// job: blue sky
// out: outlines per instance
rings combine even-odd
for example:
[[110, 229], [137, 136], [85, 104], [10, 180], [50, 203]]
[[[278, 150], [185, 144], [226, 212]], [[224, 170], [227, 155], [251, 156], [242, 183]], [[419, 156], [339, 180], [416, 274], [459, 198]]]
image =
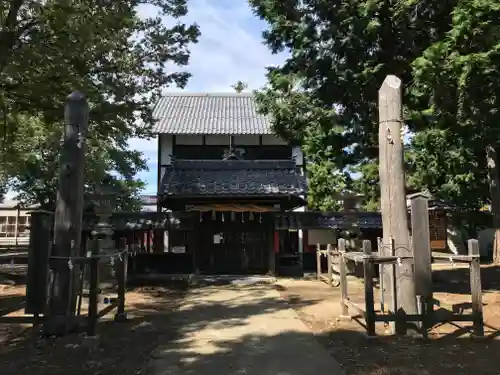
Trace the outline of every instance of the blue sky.
[[[225, 92], [232, 91], [231, 85], [240, 80], [248, 84], [248, 90], [252, 90], [262, 87], [265, 83], [265, 67], [282, 63], [285, 55], [272, 55], [262, 43], [261, 33], [266, 27], [265, 23], [254, 16], [246, 0], [189, 0], [189, 14], [183, 19], [187, 24], [196, 23], [200, 26], [201, 35], [198, 44], [192, 46], [190, 63], [187, 70], [193, 75], [184, 91], [199, 92]], [[130, 142], [131, 148], [142, 151], [148, 160], [149, 170], [140, 173], [137, 177], [148, 183], [147, 189], [143, 193], [156, 193], [157, 179], [157, 139], [147, 140], [139, 140], [135, 139]], [[145, 15], [155, 12], [153, 8], [142, 8], [141, 12]], [[172, 86], [165, 91], [180, 91]]]

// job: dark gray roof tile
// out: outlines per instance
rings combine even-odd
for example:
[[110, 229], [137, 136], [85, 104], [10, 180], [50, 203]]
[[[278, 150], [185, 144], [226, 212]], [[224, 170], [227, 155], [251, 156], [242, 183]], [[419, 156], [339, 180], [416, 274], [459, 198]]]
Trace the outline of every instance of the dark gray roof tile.
[[262, 160], [258, 161], [238, 160], [174, 160], [172, 166], [168, 167], [163, 178], [161, 191], [166, 195], [173, 196], [217, 196], [221, 195], [228, 196], [261, 196], [292, 195], [299, 196], [305, 194], [307, 190], [306, 178], [297, 171], [293, 161], [276, 161]]

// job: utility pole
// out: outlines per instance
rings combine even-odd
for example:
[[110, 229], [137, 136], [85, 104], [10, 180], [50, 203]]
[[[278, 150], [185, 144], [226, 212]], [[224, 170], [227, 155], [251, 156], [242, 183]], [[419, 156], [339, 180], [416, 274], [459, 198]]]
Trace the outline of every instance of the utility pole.
[[70, 259], [80, 256], [83, 206], [84, 163], [86, 148], [85, 138], [87, 133], [89, 108], [86, 98], [81, 92], [76, 91], [68, 95], [65, 106], [65, 121], [60, 160], [59, 184], [57, 194], [54, 224], [54, 236], [51, 257], [52, 279], [51, 292], [48, 309], [47, 319], [44, 329], [45, 335], [63, 335], [74, 328], [75, 304], [76, 300], [73, 292], [77, 273], [77, 265]]

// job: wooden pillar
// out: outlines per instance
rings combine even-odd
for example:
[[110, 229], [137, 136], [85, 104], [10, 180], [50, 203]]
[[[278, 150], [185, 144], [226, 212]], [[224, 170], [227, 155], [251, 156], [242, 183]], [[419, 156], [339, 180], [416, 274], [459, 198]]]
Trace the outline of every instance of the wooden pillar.
[[470, 239], [468, 242], [468, 251], [472, 259], [470, 263], [470, 273], [471, 295], [472, 304], [473, 324], [473, 329], [474, 335], [479, 337], [484, 336], [483, 306], [482, 301], [481, 279], [479, 243], [478, 240]]
[[164, 245], [163, 247], [164, 239], [164, 235], [165, 229], [155, 229], [153, 232], [153, 252], [156, 253], [163, 253], [164, 251]]
[[99, 285], [99, 262], [100, 244], [100, 240], [96, 238], [93, 239], [91, 254], [90, 265], [90, 270], [89, 274], [90, 278], [89, 283], [89, 293], [88, 312], [87, 335], [90, 336], [95, 336], [96, 332], [98, 317], [98, 307]]
[[[374, 304], [373, 279], [373, 266], [372, 262], [368, 259], [364, 259], [363, 262], [364, 273], [365, 303], [365, 320], [367, 328], [367, 336], [375, 336], [375, 311]], [[363, 254], [366, 256], [371, 256], [372, 254], [371, 242], [368, 240], [363, 240], [362, 246], [363, 248]]]
[[73, 317], [76, 311], [76, 299], [74, 298], [75, 274], [78, 275], [78, 266], [71, 263], [69, 258], [79, 255], [82, 229], [83, 200], [85, 145], [85, 141], [88, 125], [88, 114], [89, 108], [85, 96], [79, 92], [74, 92], [67, 97], [65, 109], [65, 121], [63, 141], [60, 156], [59, 184], [57, 194], [55, 215], [53, 247], [51, 255], [60, 259], [68, 259], [68, 262], [56, 262], [57, 266], [53, 269], [53, 284], [51, 288], [52, 292], [47, 319], [44, 325], [45, 335], [64, 335], [73, 325]]
[[321, 264], [321, 250], [320, 245], [321, 244], [317, 243], [316, 248], [316, 264], [317, 276], [317, 280], [320, 280], [321, 278], [322, 271]]
[[268, 244], [269, 252], [269, 274], [272, 275], [276, 275], [276, 257], [274, 241], [275, 237], [274, 236], [275, 229], [274, 227], [274, 223], [271, 216], [266, 215], [264, 220], [268, 221], [266, 224], [267, 230], [267, 234], [269, 245]]
[[348, 296], [347, 283], [347, 270], [346, 259], [344, 258], [344, 254], [346, 251], [346, 244], [345, 239], [338, 239], [339, 263], [339, 276], [340, 280], [341, 300], [341, 311], [342, 317], [348, 317], [349, 313], [347, 305]]
[[[201, 222], [194, 222], [194, 228], [191, 229], [191, 235], [188, 234], [188, 243], [189, 251], [191, 255], [192, 265], [192, 272], [195, 274], [199, 274], [199, 269], [198, 258], [197, 254], [199, 254], [200, 250], [201, 236], [197, 236], [196, 233], [201, 233], [201, 225], [208, 225]], [[213, 237], [209, 239], [213, 242]], [[169, 243], [170, 245], [170, 240]]]
[[122, 253], [117, 264], [117, 274], [116, 272], [117, 280], [117, 285], [118, 303], [117, 310], [115, 315], [114, 320], [118, 322], [123, 322], [127, 320], [127, 316], [125, 310], [126, 291], [127, 283], [128, 254], [119, 243], [116, 249]]
[[432, 327], [433, 316], [433, 301], [432, 278], [431, 250], [430, 241], [430, 232], [428, 208], [428, 201], [426, 197], [418, 196], [411, 200], [412, 245], [414, 256], [415, 288], [419, 300], [420, 308], [420, 312], [423, 316], [422, 325], [422, 330], [425, 336], [428, 330]]
[[151, 228], [148, 228], [146, 232], [146, 237], [147, 245], [146, 243], [148, 253], [152, 253], [153, 251], [151, 234], [152, 230]]
[[328, 280], [329, 286], [333, 286], [333, 256], [332, 252], [333, 252], [332, 246], [333, 245], [329, 244], [327, 246], [327, 254], [326, 258], [327, 260], [327, 264]]
[[49, 258], [52, 240], [53, 213], [46, 211], [31, 212], [30, 233], [29, 231], [30, 240], [28, 250], [28, 261], [25, 314], [41, 314], [45, 312], [47, 300], [47, 290], [49, 263]]
[[[393, 238], [395, 242], [395, 252], [397, 256], [407, 256], [412, 255], [409, 238], [405, 188], [405, 176], [403, 166], [403, 142], [401, 131], [403, 125], [402, 116], [402, 95], [403, 89], [401, 80], [397, 76], [387, 75], [379, 91], [379, 166], [381, 197], [381, 210], [383, 225], [383, 248], [384, 250]], [[399, 314], [416, 314], [417, 310], [415, 288], [413, 274], [413, 265], [407, 260], [397, 267], [397, 298], [398, 304], [397, 309]], [[389, 285], [389, 274], [385, 273], [384, 285]], [[406, 331], [406, 327], [396, 327], [399, 332]]]

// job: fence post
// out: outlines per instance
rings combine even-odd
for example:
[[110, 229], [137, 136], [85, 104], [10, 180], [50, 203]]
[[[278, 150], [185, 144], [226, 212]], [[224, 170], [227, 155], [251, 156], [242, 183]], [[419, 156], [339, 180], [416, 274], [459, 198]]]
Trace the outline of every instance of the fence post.
[[99, 284], [99, 261], [100, 245], [100, 241], [94, 233], [91, 253], [89, 278], [90, 276], [89, 287], [89, 296], [88, 317], [87, 336], [95, 336], [98, 317], [98, 306]]
[[317, 276], [317, 280], [321, 280], [321, 260], [320, 245], [318, 242], [316, 248], [317, 249], [316, 254], [316, 260]]
[[481, 274], [479, 254], [479, 242], [475, 239], [470, 239], [468, 242], [468, 250], [469, 254], [472, 258], [470, 264], [470, 273], [471, 295], [472, 306], [473, 322], [473, 327], [474, 335], [480, 337], [484, 336], [483, 306], [482, 303]]
[[[114, 320], [118, 322], [123, 322], [127, 320], [127, 316], [125, 310], [126, 291], [127, 279], [127, 272], [128, 254], [127, 250], [123, 251], [119, 261], [117, 265], [118, 269], [117, 275], [118, 291], [118, 302], [117, 311], [115, 315]], [[122, 251], [121, 247], [117, 247], [118, 251]]]
[[[385, 313], [385, 308], [384, 287], [385, 289], [384, 280], [384, 267], [383, 263], [380, 263], [378, 267], [379, 267], [379, 287], [380, 309], [381, 313]], [[378, 237], [377, 238], [377, 248], [379, 256], [385, 255], [385, 250], [384, 252], [382, 238]]]
[[365, 318], [367, 329], [367, 336], [375, 336], [375, 312], [374, 303], [373, 280], [373, 266], [372, 261], [366, 258], [372, 255], [371, 241], [367, 240], [363, 240], [362, 244], [364, 257], [363, 261], [364, 271], [365, 307]]
[[414, 261], [415, 289], [417, 296], [420, 296], [420, 312], [422, 315], [422, 322], [421, 327], [425, 337], [428, 331], [432, 327], [433, 315], [433, 301], [431, 251], [430, 240], [428, 201], [427, 197], [417, 196], [411, 200], [411, 214], [412, 242]]
[[47, 291], [49, 263], [49, 257], [51, 248], [52, 238], [53, 213], [45, 211], [35, 211], [30, 213], [30, 240], [28, 250], [28, 264], [27, 277], [25, 314], [40, 314], [44, 313], [47, 306]]
[[333, 287], [333, 267], [332, 260], [333, 262], [332, 250], [332, 246], [333, 245], [329, 244], [327, 246], [327, 257], [328, 281], [330, 286]]
[[346, 250], [346, 244], [345, 239], [338, 239], [339, 263], [339, 276], [340, 280], [341, 300], [341, 305], [342, 317], [349, 317], [349, 313], [347, 303], [348, 298], [347, 279], [347, 270], [346, 261], [344, 257], [344, 254]]

